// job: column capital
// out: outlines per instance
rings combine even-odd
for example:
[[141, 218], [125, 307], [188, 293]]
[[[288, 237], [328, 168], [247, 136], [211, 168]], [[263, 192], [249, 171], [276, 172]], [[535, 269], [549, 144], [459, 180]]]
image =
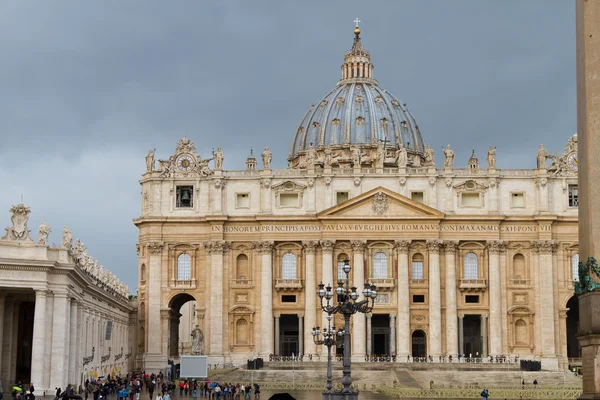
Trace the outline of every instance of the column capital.
[[488, 314], [481, 314], [480, 317], [482, 319], [488, 319]]
[[440, 240], [434, 239], [436, 240], [427, 240], [426, 243], [427, 248], [430, 253], [439, 253], [440, 249], [444, 242]]
[[556, 251], [558, 247], [558, 243], [554, 240], [536, 240], [531, 242], [532, 248], [536, 253], [545, 254], [550, 254]]
[[395, 319], [397, 317], [396, 313], [390, 313], [389, 315], [390, 319]]
[[274, 244], [272, 241], [262, 241], [258, 242], [258, 241], [253, 243], [254, 248], [258, 253], [265, 254], [269, 254], [272, 252]]
[[230, 248], [230, 242], [228, 241], [216, 240], [214, 241], [208, 241], [204, 242], [204, 246], [205, 250], [209, 252], [211, 255], [214, 254], [222, 254], [228, 252]]
[[[48, 289], [35, 289], [36, 298], [39, 297], [46, 297], [49, 293]], [[6, 293], [2, 293], [1, 295], [0, 293], [0, 297], [4, 297]]]
[[160, 255], [162, 252], [164, 246], [164, 242], [149, 242], [147, 245], [148, 251], [149, 251], [151, 255]]
[[362, 253], [365, 251], [366, 245], [366, 241], [360, 240], [354, 240], [352, 241], [351, 242], [352, 250], [356, 253]]
[[315, 254], [317, 249], [319, 245], [319, 242], [317, 241], [306, 241], [304, 242], [303, 243], [303, 248], [306, 254]]
[[458, 245], [458, 241], [444, 241], [444, 249], [446, 254], [455, 254]]
[[395, 240], [394, 245], [394, 246], [399, 253], [408, 253], [409, 248], [411, 243], [411, 240]]
[[335, 245], [335, 241], [331, 240], [321, 240], [320, 242], [321, 248], [323, 253], [332, 253]]
[[274, 318], [279, 319], [281, 315], [279, 314], [274, 314]]
[[486, 246], [490, 254], [498, 254], [506, 249], [506, 243], [505, 241], [497, 240], [490, 240], [486, 242]]
[[367, 313], [366, 316], [367, 320], [371, 321], [370, 320], [372, 319], [372, 315], [371, 313]]
[[463, 313], [459, 313], [457, 314], [459, 319], [464, 319], [465, 314]]
[[304, 314], [297, 314], [298, 318], [304, 318]]

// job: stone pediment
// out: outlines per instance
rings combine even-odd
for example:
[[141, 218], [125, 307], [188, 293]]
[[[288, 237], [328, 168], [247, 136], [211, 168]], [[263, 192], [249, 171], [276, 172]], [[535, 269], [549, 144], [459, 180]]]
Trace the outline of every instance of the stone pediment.
[[382, 187], [378, 187], [370, 191], [323, 211], [318, 214], [318, 217], [325, 219], [330, 218], [335, 219], [339, 218], [348, 219], [361, 218], [382, 219], [402, 219], [425, 218], [440, 219], [444, 217], [444, 213], [438, 210], [425, 205], [403, 196], [397, 193]]

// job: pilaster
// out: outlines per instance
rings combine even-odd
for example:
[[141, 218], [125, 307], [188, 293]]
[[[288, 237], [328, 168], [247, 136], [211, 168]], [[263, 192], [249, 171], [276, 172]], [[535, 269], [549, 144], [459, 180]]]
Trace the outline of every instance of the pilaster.
[[428, 240], [426, 243], [428, 249], [429, 267], [429, 338], [430, 342], [429, 347], [429, 352], [434, 358], [438, 358], [442, 354], [441, 339], [441, 303], [440, 294], [441, 290], [439, 256], [439, 252], [443, 242], [439, 240]]
[[400, 360], [405, 360], [411, 352], [410, 345], [410, 315], [409, 280], [408, 253], [410, 241], [403, 240], [395, 241], [395, 247], [397, 252], [398, 266], [397, 297], [397, 328], [398, 356]]
[[458, 243], [454, 241], [447, 241], [444, 243], [446, 271], [445, 278], [446, 314], [446, 354], [456, 357], [458, 353], [458, 336], [457, 303], [456, 290], [457, 286], [456, 277], [456, 267], [455, 258], [456, 248]]
[[260, 317], [262, 334], [261, 338], [260, 355], [262, 358], [266, 358], [275, 351], [274, 344], [274, 335], [273, 308], [272, 289], [273, 285], [272, 256], [273, 243], [268, 241], [255, 243], [255, 248], [261, 256], [261, 301], [260, 305], [261, 315]]
[[[352, 339], [352, 344], [353, 348], [352, 355], [352, 360], [363, 361], [366, 353], [366, 326], [365, 315], [361, 313], [353, 314]], [[364, 287], [364, 253], [366, 245], [366, 242], [362, 241], [352, 241], [351, 243], [354, 257], [353, 264], [353, 285], [357, 287], [357, 291], [362, 292], [362, 288]]]
[[506, 246], [506, 242], [494, 240], [487, 243], [489, 258], [489, 286], [490, 336], [490, 354], [493, 356], [502, 354], [503, 327], [502, 324], [502, 300], [500, 268], [500, 253]]
[[[316, 251], [319, 244], [315, 241], [309, 241], [304, 243], [304, 248], [306, 264], [305, 279], [305, 307], [304, 314], [306, 318], [306, 325], [310, 328], [303, 330], [303, 335], [299, 335], [299, 340], [303, 342], [303, 346], [300, 347], [300, 354], [316, 354], [316, 346], [314, 343], [310, 329], [316, 325], [317, 318], [316, 273]], [[304, 316], [302, 319], [302, 324], [304, 321]]]

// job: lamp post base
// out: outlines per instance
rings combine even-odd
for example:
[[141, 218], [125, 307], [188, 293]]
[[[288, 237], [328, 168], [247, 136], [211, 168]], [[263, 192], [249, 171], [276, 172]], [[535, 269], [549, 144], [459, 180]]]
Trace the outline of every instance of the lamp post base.
[[322, 395], [322, 400], [358, 400], [358, 392], [345, 393], [337, 392], [323, 392]]

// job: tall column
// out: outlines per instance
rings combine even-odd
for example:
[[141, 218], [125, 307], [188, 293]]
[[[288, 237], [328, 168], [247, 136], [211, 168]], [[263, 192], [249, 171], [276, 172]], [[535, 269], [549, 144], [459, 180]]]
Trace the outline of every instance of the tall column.
[[47, 290], [36, 290], [36, 294], [33, 329], [32, 348], [31, 373], [31, 381], [40, 393], [47, 389], [44, 385], [44, 373], [45, 375], [44, 363], [46, 339], [46, 332], [47, 328], [46, 323], [46, 302]]
[[480, 323], [482, 342], [482, 352], [481, 357], [487, 357], [488, 355], [488, 315], [484, 314], [482, 315], [481, 316]]
[[68, 294], [65, 292], [54, 292], [54, 299], [53, 323], [52, 340], [51, 378], [50, 388], [60, 387], [62, 388], [66, 387], [67, 376], [65, 375], [64, 356], [66, 352], [65, 330], [67, 326], [69, 307]]
[[66, 315], [66, 323], [63, 329], [64, 341], [65, 342], [64, 347], [65, 350], [63, 355], [64, 359], [63, 368], [63, 374], [65, 381], [66, 379], [67, 384], [71, 384], [70, 377], [70, 358], [71, 329], [70, 331], [71, 323], [70, 325], [71, 317], [71, 312], [70, 308], [72, 299], [69, 297], [67, 298]]
[[[164, 245], [162, 242], [152, 242], [148, 244], [148, 251], [150, 255], [148, 270], [148, 291], [147, 296], [148, 310], [146, 317], [148, 321], [146, 334], [147, 338], [147, 353], [157, 355], [161, 355], [161, 308], [160, 299], [161, 285], [162, 253]], [[94, 344], [98, 355], [100, 348]], [[164, 358], [168, 355], [164, 353]], [[156, 369], [154, 372], [159, 373]], [[162, 368], [162, 366], [158, 367], [155, 368]]]
[[464, 328], [463, 330], [464, 324], [464, 316], [463, 314], [459, 314], [458, 329], [458, 337], [459, 341], [458, 354], [463, 354], [464, 356]]
[[389, 351], [390, 355], [392, 355], [396, 354], [396, 314], [390, 314], [390, 330], [389, 347]]
[[[336, 287], [335, 282], [336, 282], [337, 274], [334, 277], [333, 262], [333, 250], [335, 242], [330, 240], [321, 240], [322, 258], [322, 277], [321, 282], [326, 286], [330, 283], [332, 287]], [[323, 329], [328, 326], [328, 322], [326, 318], [327, 314], [321, 311], [317, 314], [321, 316], [321, 318], [317, 317], [317, 321], [320, 319], [320, 325]], [[315, 299], [316, 297], [316, 289], [315, 291]]]
[[14, 322], [13, 316], [14, 310], [14, 302], [13, 298], [9, 297], [5, 298], [4, 313], [4, 321], [3, 326], [0, 327], [3, 331], [2, 354], [3, 356], [0, 360], [2, 375], [0, 376], [4, 382], [9, 382], [9, 372], [11, 368], [10, 362], [11, 358], [11, 352], [14, 347], [12, 343], [13, 322]]
[[[209, 311], [210, 315], [209, 324], [210, 322], [210, 339], [209, 343], [210, 355], [215, 356], [222, 357], [223, 353], [223, 263], [223, 254], [229, 250], [229, 242], [221, 241], [205, 242], [205, 247], [209, 251], [211, 263], [210, 270], [211, 280], [210, 303]], [[269, 282], [268, 288], [272, 288], [272, 282]], [[266, 289], [263, 285], [262, 291], [263, 295]]]
[[429, 267], [429, 353], [430, 355], [437, 359], [441, 354], [441, 298], [439, 255], [439, 249], [443, 242], [439, 240], [427, 240]]
[[261, 256], [262, 265], [261, 270], [261, 322], [260, 326], [262, 331], [260, 353], [261, 357], [265, 358], [274, 353], [273, 322], [273, 302], [272, 298], [273, 282], [272, 259], [272, 254], [273, 242], [261, 242], [257, 244], [257, 248]]
[[16, 345], [18, 340], [19, 322], [18, 318], [20, 313], [21, 302], [15, 299], [13, 310], [13, 316], [14, 322], [12, 325], [12, 345], [15, 346], [12, 350], [10, 354], [10, 363], [9, 376], [8, 380], [13, 382], [16, 381], [16, 375], [17, 353]]
[[502, 301], [501, 287], [500, 266], [500, 251], [506, 244], [502, 241], [495, 241], [487, 241], [489, 257], [489, 295], [490, 337], [490, 354], [494, 356], [502, 354], [502, 314], [503, 310], [501, 309]]
[[[365, 315], [361, 313], [353, 314], [352, 341], [352, 345], [353, 349], [352, 354], [352, 360], [363, 361], [366, 353], [366, 346]], [[354, 272], [353, 276], [354, 280], [353, 285], [357, 287], [357, 291], [360, 293], [364, 287], [364, 276], [365, 272], [364, 267], [364, 254], [366, 243], [363, 241], [351, 241], [354, 257], [354, 261], [352, 266]]]
[[366, 314], [366, 344], [367, 342], [366, 348], [366, 352], [368, 355], [372, 355], [372, 314], [370, 314], [372, 313]]
[[310, 241], [304, 243], [304, 247], [306, 258], [305, 285], [305, 306], [304, 315], [306, 318], [306, 326], [309, 328], [303, 330], [303, 335], [299, 335], [299, 339], [303, 342], [304, 346], [300, 348], [300, 354], [316, 354], [316, 346], [312, 338], [311, 330], [317, 323], [317, 314], [316, 303], [317, 299], [316, 290], [316, 270], [315, 255], [318, 244], [318, 242]]
[[[600, 106], [598, 99], [600, 92], [600, 66], [598, 62], [600, 55], [600, 47], [597, 42], [600, 37], [600, 3], [596, 1], [576, 0], [576, 41], [577, 61], [578, 131], [579, 199], [579, 238], [580, 260], [585, 264], [590, 256], [600, 259], [600, 198], [599, 194], [600, 166], [598, 162], [600, 155]], [[600, 398], [600, 316], [596, 310], [600, 309], [600, 290], [596, 289], [591, 291], [584, 290], [579, 297], [579, 342], [581, 347], [583, 371], [583, 393], [581, 398]], [[600, 283], [599, 278], [591, 274], [592, 279], [596, 284]]]
[[444, 243], [445, 255], [445, 263], [446, 267], [445, 282], [446, 316], [445, 322], [446, 326], [446, 353], [450, 356], [456, 357], [458, 353], [458, 322], [457, 317], [456, 278], [455, 252], [456, 250], [457, 242], [453, 241], [447, 241]]
[[280, 315], [278, 314], [274, 316], [275, 320], [275, 354], [278, 355], [280, 354]]
[[[161, 338], [161, 354], [165, 356], [170, 357], [169, 351], [169, 347], [172, 334], [170, 327], [170, 309], [162, 309], [160, 312], [162, 337]], [[212, 338], [212, 333], [209, 338], [209, 349], [211, 344]], [[211, 349], [209, 354], [213, 354]]]
[[84, 308], [81, 304], [78, 308], [77, 325], [78, 334], [77, 347], [75, 355], [76, 363], [75, 373], [76, 379], [75, 383], [78, 385], [82, 383], [81, 377], [82, 371], [82, 360], [83, 356], [82, 354], [83, 346], [85, 346], [87, 333], [85, 329], [85, 317]]
[[403, 240], [395, 241], [395, 245], [397, 252], [398, 265], [397, 282], [397, 333], [398, 331], [397, 340], [398, 346], [397, 351], [399, 360], [406, 360], [411, 351], [410, 346], [410, 315], [409, 270], [408, 249], [409, 251], [410, 241]]
[[1, 360], [3, 360], [2, 356], [3, 352], [3, 335], [4, 317], [6, 294], [6, 293], [2, 292], [4, 293], [0, 293], [0, 380], [3, 376], [2, 367], [2, 362]]
[[78, 379], [77, 374], [77, 366], [81, 360], [78, 360], [76, 356], [77, 350], [77, 345], [81, 339], [79, 335], [77, 330], [78, 324], [78, 303], [74, 298], [71, 302], [70, 315], [70, 348], [69, 355], [70, 353], [69, 362], [69, 383], [76, 383]]
[[300, 356], [304, 354], [305, 354], [304, 349], [305, 349], [304, 334], [304, 315], [299, 313], [298, 318], [299, 338], [299, 344], [298, 355]]
[[49, 293], [46, 297], [46, 333], [45, 348], [43, 364], [44, 371], [44, 379], [42, 387], [48, 389], [54, 389], [50, 386], [51, 374], [51, 363], [53, 331], [54, 296]]
[[552, 240], [540, 240], [532, 243], [535, 252], [539, 253], [539, 284], [540, 288], [539, 299], [541, 342], [541, 347], [542, 365], [544, 369], [558, 369], [558, 361], [556, 357], [554, 326], [554, 287], [552, 269], [552, 253], [557, 247], [556, 243]]

